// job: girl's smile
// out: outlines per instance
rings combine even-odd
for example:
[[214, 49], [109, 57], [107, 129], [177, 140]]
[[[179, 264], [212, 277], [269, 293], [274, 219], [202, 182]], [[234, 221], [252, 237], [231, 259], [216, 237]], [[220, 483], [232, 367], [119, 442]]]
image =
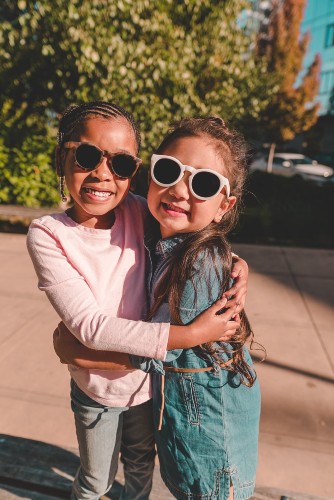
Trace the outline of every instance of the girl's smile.
[[115, 194], [111, 191], [107, 189], [103, 190], [102, 190], [101, 186], [98, 190], [96, 187], [83, 186], [82, 189], [82, 196], [86, 195], [87, 199], [98, 203], [102, 203], [108, 200], [108, 198], [109, 198]]
[[[214, 198], [203, 200], [197, 198], [190, 192], [188, 180], [191, 174], [187, 170], [177, 184], [166, 187], [160, 186], [151, 179], [147, 198], [150, 211], [160, 224], [161, 234], [164, 238], [180, 233], [194, 232], [204, 228], [212, 222], [219, 222], [224, 214], [233, 207], [236, 200], [234, 196], [227, 198], [224, 189]], [[179, 138], [165, 148], [160, 154], [168, 155], [178, 159], [182, 163], [198, 169], [204, 168], [214, 170], [226, 177], [223, 158], [218, 154], [216, 144], [205, 135]]]
[[182, 208], [171, 203], [166, 203], [162, 202], [162, 206], [164, 209], [170, 216], [175, 217], [184, 217], [189, 215], [190, 213], [189, 211]]

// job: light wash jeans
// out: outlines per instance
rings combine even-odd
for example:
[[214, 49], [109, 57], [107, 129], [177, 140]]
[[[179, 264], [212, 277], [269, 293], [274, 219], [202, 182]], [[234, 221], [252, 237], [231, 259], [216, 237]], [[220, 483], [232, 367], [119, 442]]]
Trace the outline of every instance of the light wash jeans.
[[111, 488], [117, 471], [119, 451], [121, 454], [121, 460], [124, 466], [124, 472], [125, 484], [119, 500], [148, 500], [152, 486], [155, 452], [153, 429], [153, 423], [152, 400], [133, 407], [107, 407], [96, 402], [83, 393], [72, 380], [71, 385], [71, 404], [75, 417], [75, 422], [80, 454], [80, 466], [77, 472], [72, 489], [71, 500], [97, 500]]

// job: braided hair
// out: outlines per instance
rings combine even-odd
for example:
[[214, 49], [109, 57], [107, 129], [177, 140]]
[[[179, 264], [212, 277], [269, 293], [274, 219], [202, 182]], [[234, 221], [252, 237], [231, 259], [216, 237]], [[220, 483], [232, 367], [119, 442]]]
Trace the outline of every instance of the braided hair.
[[88, 119], [93, 117], [100, 118], [107, 120], [117, 118], [124, 118], [130, 125], [134, 133], [138, 151], [140, 147], [141, 139], [139, 128], [131, 113], [130, 113], [120, 106], [114, 103], [105, 101], [94, 101], [77, 105], [71, 105], [67, 108], [65, 110], [59, 122], [59, 128], [57, 136], [58, 146], [61, 148], [66, 141], [78, 139], [83, 130], [85, 124]]

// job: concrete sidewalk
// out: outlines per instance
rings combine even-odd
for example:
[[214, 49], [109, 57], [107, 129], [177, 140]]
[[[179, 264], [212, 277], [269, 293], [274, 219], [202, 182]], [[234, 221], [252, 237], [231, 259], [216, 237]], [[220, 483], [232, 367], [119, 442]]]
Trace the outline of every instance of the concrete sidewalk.
[[[260, 440], [260, 457], [257, 481], [258, 486], [256, 498], [279, 498], [284, 494], [291, 499], [334, 498], [334, 402], [333, 393], [334, 371], [334, 251], [243, 245], [236, 245], [234, 251], [249, 261], [250, 277], [247, 310], [258, 341], [266, 347], [268, 357], [265, 363], [256, 365], [262, 389], [262, 414]], [[0, 443], [12, 444], [18, 450], [25, 439], [39, 441], [41, 447], [48, 445], [55, 451], [61, 449], [76, 456], [77, 445], [72, 415], [69, 406], [69, 374], [53, 353], [51, 336], [58, 319], [42, 292], [38, 291], [36, 278], [25, 245], [25, 236], [0, 233], [0, 308], [0, 397], [2, 410], [0, 414]], [[18, 498], [41, 499], [65, 497], [49, 495], [45, 492], [24, 490], [24, 481], [17, 487], [8, 480], [5, 486], [0, 484], [0, 500]], [[157, 472], [152, 498], [167, 499], [172, 498], [160, 481]], [[71, 475], [56, 464], [50, 464], [53, 476], [62, 477], [69, 483]], [[21, 475], [29, 473], [29, 463], [25, 464], [21, 457], [18, 468]], [[0, 477], [9, 468], [8, 463], [2, 463]], [[39, 449], [38, 444], [31, 442], [31, 449]]]

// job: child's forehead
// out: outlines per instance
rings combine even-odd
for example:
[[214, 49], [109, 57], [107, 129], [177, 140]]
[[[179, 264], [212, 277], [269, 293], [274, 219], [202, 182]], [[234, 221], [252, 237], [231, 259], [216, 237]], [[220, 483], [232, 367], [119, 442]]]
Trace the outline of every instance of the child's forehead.
[[200, 167], [213, 168], [223, 172], [224, 168], [224, 155], [222, 155], [217, 141], [205, 135], [199, 135], [197, 136], [191, 136], [179, 137], [169, 143], [160, 153], [176, 157], [178, 160], [187, 165], [195, 167]]
[[112, 117], [107, 119], [105, 118], [92, 116], [87, 118], [78, 131], [80, 140], [87, 140], [87, 141], [103, 137], [115, 140], [119, 139], [123, 141], [126, 140], [130, 143], [137, 143], [134, 131], [130, 123], [123, 117]]
[[119, 151], [126, 151], [132, 155], [137, 156], [139, 148], [135, 133], [130, 125], [125, 118], [119, 117], [107, 119], [99, 117], [87, 117], [84, 123], [82, 122], [72, 133], [70, 139], [71, 141], [86, 142], [92, 144], [103, 150], [113, 153]]
[[120, 116], [104, 117], [99, 116], [95, 115], [90, 115], [85, 118], [82, 122], [80, 127], [83, 133], [89, 131], [91, 131], [97, 128], [100, 129], [113, 129], [115, 130], [120, 129], [127, 128], [131, 130], [132, 128], [129, 122], [125, 118]]

